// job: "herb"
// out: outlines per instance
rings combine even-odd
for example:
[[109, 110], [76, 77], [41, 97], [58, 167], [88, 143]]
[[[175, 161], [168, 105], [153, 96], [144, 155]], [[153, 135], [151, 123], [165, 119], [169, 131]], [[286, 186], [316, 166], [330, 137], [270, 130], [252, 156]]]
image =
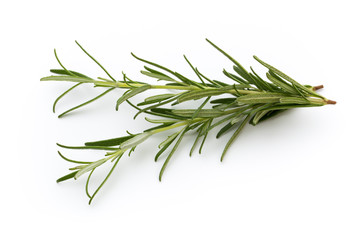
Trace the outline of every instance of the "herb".
[[[133, 57], [147, 64], [141, 72], [145, 76], [164, 82], [164, 84], [152, 84], [132, 80], [124, 72], [121, 80], [117, 80], [93, 57], [77, 42], [78, 46], [105, 72], [107, 78], [92, 78], [80, 73], [69, 70], [61, 63], [55, 51], [55, 56], [62, 69], [55, 69], [49, 70], [56, 75], [41, 78], [41, 81], [66, 81], [76, 83], [56, 99], [53, 106], [54, 113], [57, 102], [75, 88], [83, 84], [92, 84], [96, 87], [101, 87], [106, 90], [98, 96], [68, 110], [58, 115], [61, 117], [102, 97], [117, 88], [127, 89], [116, 102], [116, 111], [119, 105], [126, 102], [138, 111], [134, 118], [142, 113], [156, 118], [144, 118], [149, 122], [155, 124], [155, 126], [140, 133], [127, 135], [122, 137], [86, 143], [82, 146], [77, 147], [58, 144], [59, 147], [74, 149], [93, 149], [105, 151], [104, 158], [94, 161], [82, 161], [72, 160], [64, 156], [59, 152], [61, 158], [77, 165], [69, 169], [72, 172], [58, 179], [58, 183], [72, 178], [77, 179], [83, 175], [88, 174], [85, 189], [91, 203], [94, 198], [111, 174], [121, 158], [126, 152], [130, 155], [139, 145], [155, 134], [163, 132], [169, 132], [169, 136], [158, 145], [159, 149], [155, 157], [156, 162], [168, 150], [159, 175], [159, 180], [161, 181], [165, 170], [173, 155], [179, 146], [185, 134], [189, 132], [195, 132], [195, 137], [193, 145], [190, 151], [190, 157], [197, 147], [200, 154], [209, 131], [221, 126], [216, 136], [218, 138], [228, 132], [233, 131], [232, 135], [225, 146], [221, 156], [221, 161], [236, 138], [247, 123], [255, 125], [280, 113], [289, 109], [303, 107], [315, 107], [337, 103], [318, 94], [316, 90], [322, 88], [322, 85], [316, 86], [302, 85], [282, 72], [254, 56], [255, 60], [267, 69], [266, 80], [260, 77], [251, 67], [249, 72], [233, 58], [213, 43], [207, 40], [210, 44], [232, 62], [234, 73], [223, 70], [224, 75], [231, 80], [232, 84], [207, 77], [191, 64], [188, 58], [184, 56], [186, 62], [194, 72], [197, 80], [192, 79], [158, 64], [141, 58], [132, 53]], [[112, 167], [102, 182], [93, 193], [89, 193], [89, 185], [92, 174], [100, 166], [112, 163]], [[176, 93], [159, 94], [148, 97], [136, 105], [130, 101], [131, 98], [151, 89], [168, 89], [177, 90]], [[173, 107], [187, 101], [203, 99], [199, 107], [192, 109]]]

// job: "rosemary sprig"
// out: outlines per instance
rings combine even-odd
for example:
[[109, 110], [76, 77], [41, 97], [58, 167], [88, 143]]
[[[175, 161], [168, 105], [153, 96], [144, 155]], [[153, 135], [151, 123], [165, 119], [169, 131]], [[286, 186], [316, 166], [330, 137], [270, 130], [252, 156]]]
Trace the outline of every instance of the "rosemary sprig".
[[[54, 75], [42, 78], [41, 81], [65, 81], [76, 83], [56, 99], [53, 106], [54, 113], [56, 105], [66, 94], [83, 84], [92, 84], [96, 87], [101, 87], [106, 90], [98, 96], [68, 110], [58, 115], [61, 117], [100, 98], [116, 88], [122, 88], [127, 90], [118, 98], [115, 107], [117, 111], [120, 104], [126, 102], [138, 111], [134, 118], [143, 112], [156, 118], [144, 118], [149, 122], [156, 125], [137, 134], [130, 134], [117, 138], [84, 143], [84, 146], [67, 146], [58, 144], [59, 147], [74, 149], [92, 149], [105, 151], [104, 158], [94, 161], [82, 161], [72, 160], [59, 153], [60, 157], [69, 162], [78, 164], [74, 167], [70, 168], [71, 172], [56, 181], [61, 182], [72, 178], [76, 179], [83, 175], [88, 174], [85, 189], [91, 203], [94, 198], [111, 174], [121, 158], [126, 152], [130, 155], [138, 146], [153, 135], [163, 132], [169, 132], [169, 136], [159, 144], [159, 149], [155, 157], [155, 161], [159, 160], [166, 150], [170, 149], [161, 169], [159, 176], [160, 182], [168, 164], [181, 142], [185, 134], [189, 132], [196, 132], [196, 136], [190, 152], [191, 157], [200, 141], [199, 152], [200, 154], [209, 131], [221, 126], [216, 136], [217, 138], [232, 130], [236, 129], [226, 144], [221, 156], [221, 162], [227, 151], [246, 124], [256, 125], [261, 122], [289, 109], [301, 107], [315, 107], [337, 103], [320, 95], [315, 91], [323, 87], [317, 86], [302, 85], [284, 73], [254, 56], [255, 60], [268, 69], [265, 81], [251, 67], [249, 72], [226, 52], [206, 38], [211, 45], [231, 61], [234, 65], [234, 74], [224, 69], [223, 73], [232, 83], [228, 83], [208, 78], [202, 73], [184, 56], [186, 62], [194, 72], [198, 81], [192, 79], [161, 65], [141, 58], [132, 53], [136, 59], [147, 64], [141, 72], [145, 76], [164, 82], [164, 84], [153, 84], [132, 80], [124, 72], [121, 80], [117, 80], [92, 56], [77, 42], [76, 43], [105, 73], [110, 79], [101, 77], [97, 78], [92, 78], [80, 73], [69, 70], [61, 63], [55, 51], [55, 56], [62, 69], [54, 69], [50, 70]], [[92, 194], [88, 190], [92, 174], [100, 166], [112, 163], [112, 167], [102, 182]], [[169, 93], [154, 95], [146, 98], [141, 102], [135, 105], [129, 99], [151, 89], [168, 89], [177, 90], [177, 93]], [[204, 99], [198, 107], [191, 109], [172, 106], [185, 102], [200, 99]]]

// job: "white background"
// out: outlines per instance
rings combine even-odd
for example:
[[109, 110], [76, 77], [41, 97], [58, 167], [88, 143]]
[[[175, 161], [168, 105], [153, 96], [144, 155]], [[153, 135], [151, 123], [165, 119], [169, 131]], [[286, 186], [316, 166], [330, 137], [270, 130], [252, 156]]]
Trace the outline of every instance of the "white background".
[[[359, 27], [360, 19], [358, 1], [306, 1], [226, 1], [135, 1], [3, 1], [0, 5], [1, 132], [0, 217], [0, 239], [305, 239], [360, 239], [360, 177], [358, 100], [360, 40]], [[207, 37], [230, 53], [245, 66], [254, 66], [260, 73], [264, 69], [252, 59], [253, 53], [303, 83], [326, 86], [320, 93], [338, 102], [335, 106], [307, 109], [297, 109], [255, 127], [248, 125], [233, 145], [224, 162], [220, 163], [219, 158], [229, 134], [220, 139], [210, 136], [200, 156], [187, 157], [193, 136], [187, 137], [171, 161], [160, 184], [157, 179], [162, 162], [153, 163], [157, 143], [162, 139], [154, 137], [139, 147], [131, 157], [122, 159], [114, 173], [90, 207], [84, 190], [85, 178], [56, 185], [55, 179], [67, 173], [72, 165], [60, 159], [55, 142], [71, 145], [80, 145], [86, 141], [121, 136], [128, 130], [132, 132], [140, 131], [149, 125], [140, 117], [134, 121], [131, 116], [136, 112], [124, 104], [117, 113], [113, 108], [121, 89], [62, 119], [58, 119], [51, 111], [52, 101], [70, 85], [63, 83], [39, 82], [40, 77], [49, 75], [49, 68], [59, 68], [52, 53], [55, 46], [64, 65], [93, 77], [106, 75], [75, 46], [76, 39], [119, 79], [123, 70], [133, 78], [144, 80], [138, 71], [144, 66], [129, 55], [131, 51], [142, 57], [158, 62], [194, 77], [182, 57], [184, 53], [200, 70], [214, 78], [224, 79], [221, 73], [223, 68], [231, 69], [232, 64], [205, 41]], [[57, 114], [97, 94], [97, 89], [83, 87], [58, 104]], [[93, 160], [101, 156], [95, 152], [63, 151], [68, 157]]]

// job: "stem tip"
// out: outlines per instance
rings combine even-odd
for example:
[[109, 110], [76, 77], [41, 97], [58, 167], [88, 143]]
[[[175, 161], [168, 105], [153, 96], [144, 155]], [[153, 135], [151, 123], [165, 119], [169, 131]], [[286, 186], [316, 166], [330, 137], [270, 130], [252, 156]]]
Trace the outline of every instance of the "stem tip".
[[315, 91], [319, 89], [321, 89], [325, 87], [322, 85], [317, 85], [319, 86], [314, 86], [313, 89]]
[[326, 103], [329, 104], [336, 104], [336, 101], [331, 100], [327, 100]]

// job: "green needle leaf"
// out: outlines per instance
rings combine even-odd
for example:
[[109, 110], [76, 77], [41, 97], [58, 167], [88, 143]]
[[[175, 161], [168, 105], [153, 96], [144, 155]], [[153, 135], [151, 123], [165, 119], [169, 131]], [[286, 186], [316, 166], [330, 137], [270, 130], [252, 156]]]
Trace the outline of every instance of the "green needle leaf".
[[201, 76], [196, 69], [196, 68], [193, 67], [193, 66], [185, 55], [184, 56], [184, 57], [186, 61], [189, 65], [191, 68], [195, 73], [199, 79], [204, 85], [205, 83], [203, 80]]
[[93, 83], [94, 81], [93, 79], [85, 78], [84, 77], [72, 76], [60, 75], [62, 76], [52, 76], [44, 77], [39, 80], [44, 81], [63, 81], [76, 82], [89, 83]]
[[219, 98], [221, 99], [216, 99], [211, 101], [210, 103], [215, 104], [221, 103], [222, 104], [229, 104], [233, 103], [236, 99], [237, 98]]
[[251, 78], [250, 77], [247, 72], [242, 66], [240, 63], [239, 63], [232, 57], [223, 50], [209, 40], [207, 38], [206, 41], [207, 41], [214, 47], [224, 55], [236, 65], [237, 69], [239, 72], [240, 74], [240, 71], [242, 76], [243, 74], [243, 76], [246, 80], [250, 80], [251, 82]]
[[151, 65], [170, 73], [173, 75], [175, 75], [175, 72], [174, 72], [167, 68], [158, 64], [154, 63], [138, 57], [133, 53], [131, 53], [132, 56], [138, 60]]
[[286, 111], [286, 109], [282, 110], [272, 110], [266, 111], [267, 113], [258, 120], [259, 121], [254, 124], [258, 124], [258, 123], [271, 118], [283, 112], [284, 111]]
[[76, 43], [87, 56], [88, 54], [88, 58], [89, 57], [104, 71], [115, 83], [116, 81], [108, 72], [99, 62], [84, 49], [77, 41], [75, 41]]
[[202, 128], [200, 133], [202, 134], [200, 135], [204, 135], [202, 142], [199, 148], [199, 154], [201, 154], [202, 149], [206, 140], [208, 135], [209, 129], [213, 120], [211, 117], [207, 122], [205, 126]]
[[229, 90], [213, 89], [215, 90], [209, 89], [205, 89], [203, 90], [196, 90], [190, 91], [179, 96], [178, 101], [179, 103], [191, 100], [195, 100], [200, 99], [204, 97], [214, 96], [223, 94], [229, 92]]
[[192, 119], [196, 118], [197, 117], [202, 118], [217, 117], [224, 113], [223, 112], [223, 111], [215, 109], [175, 109], [171, 111], [174, 114], [185, 118], [189, 117]]
[[50, 69], [50, 72], [61, 75], [75, 76], [84, 78], [88, 78], [91, 79], [91, 78], [85, 75], [74, 71], [68, 70], [67, 71], [63, 69]]
[[216, 138], [218, 138], [224, 134], [225, 133], [229, 131], [234, 125], [233, 123], [229, 122], [229, 123], [225, 125], [225, 126], [221, 128], [219, 132], [217, 133]]
[[271, 111], [270, 110], [266, 110], [264, 111], [258, 111], [254, 116], [250, 122], [251, 124], [255, 126], [260, 120], [262, 118], [267, 114]]
[[141, 73], [147, 76], [158, 79], [159, 80], [163, 80], [172, 82], [175, 81], [171, 78], [163, 74], [156, 73], [144, 71], [141, 71]]
[[266, 73], [267, 78], [276, 85], [285, 91], [292, 94], [296, 94], [296, 90], [290, 85], [281, 79], [276, 77], [270, 73], [272, 72], [270, 70], [269, 73]]
[[81, 164], [91, 164], [92, 162], [81, 161], [73, 160], [70, 159], [65, 157], [65, 156], [62, 155], [60, 151], [58, 151], [59, 156], [65, 160], [69, 162]]
[[123, 154], [122, 154], [118, 156], [115, 162], [109, 172], [99, 186], [95, 191], [91, 197], [90, 196], [89, 205], [90, 205], [96, 195], [106, 182], [109, 178], [113, 172], [117, 165], [119, 161]]
[[183, 137], [187, 131], [188, 126], [186, 127], [185, 127], [178, 138], [178, 139], [168, 156], [165, 161], [161, 169], [159, 176], [159, 181], [161, 181], [162, 177], [163, 174], [167, 166], [169, 161], [174, 153], [178, 147]]
[[207, 123], [207, 122], [204, 123], [200, 126], [202, 127], [199, 127], [197, 136], [194, 142], [190, 151], [189, 155], [191, 158], [193, 151], [194, 151], [197, 144], [199, 140], [202, 135], [203, 128], [204, 128]]
[[85, 145], [86, 146], [107, 146], [105, 147], [112, 146], [117, 146], [133, 137], [135, 135], [130, 135], [132, 136], [127, 136], [116, 138], [109, 139], [97, 141], [90, 142], [86, 142]]
[[289, 104], [309, 104], [310, 102], [306, 98], [296, 97], [282, 97], [284, 98], [280, 98], [280, 103]]
[[151, 85], [147, 85], [147, 84], [140, 87], [136, 88], [135, 88], [130, 91], [126, 94], [119, 98], [116, 104], [116, 110], [118, 110], [119, 105], [125, 101], [136, 95], [141, 93], [151, 88]]
[[225, 147], [221, 156], [221, 161], [223, 161], [224, 157], [227, 152], [229, 148], [232, 144], [241, 131], [249, 120], [250, 116], [249, 114], [242, 122], [238, 128], [227, 143]]
[[69, 113], [81, 107], [85, 106], [98, 99], [105, 95], [111, 91], [115, 89], [116, 88], [110, 88], [94, 98], [81, 104], [74, 107], [64, 112], [57, 117], [60, 118]]
[[247, 80], [249, 82], [247, 83], [252, 83], [256, 85], [256, 81], [255, 83], [254, 81], [251, 77], [249, 73], [239, 64], [239, 65], [232, 66], [236, 73], [237, 73], [243, 78]]
[[144, 141], [152, 135], [154, 133], [148, 132], [142, 132], [144, 133], [133, 135], [132, 137], [125, 141], [120, 144], [120, 149], [130, 149], [137, 146], [138, 145]]
[[53, 111], [55, 114], [55, 110], [57, 102], [62, 98], [68, 93], [83, 83], [80, 83], [82, 82], [78, 83], [73, 86], [60, 95], [54, 102], [53, 105]]
[[165, 76], [169, 78], [171, 78], [169, 76], [159, 71], [153, 69], [147, 66], [144, 66], [145, 70], [147, 70], [149, 72], [160, 75]]
[[[198, 117], [198, 116], [201, 110], [202, 112], [203, 108], [210, 99], [212, 97], [210, 96], [205, 99], [205, 100], [198, 108], [193, 114], [191, 117], [193, 119], [197, 117]], [[212, 108], [211, 110], [213, 110]]]
[[144, 102], [137, 104], [137, 106], [139, 106], [151, 104], [159, 102], [166, 100], [175, 96], [175, 94], [161, 94], [153, 96], [152, 96], [145, 99]]
[[158, 146], [162, 148], [158, 151], [158, 152], [155, 157], [155, 161], [156, 163], [158, 159], [161, 155], [172, 143], [180, 133], [178, 132], [175, 133], [171, 135], [164, 141]]
[[222, 85], [217, 83], [217, 82], [212, 80], [205, 76], [196, 68], [195, 69], [195, 70], [198, 74], [212, 85], [215, 87], [221, 87]]
[[73, 172], [62, 177], [56, 180], [57, 183], [65, 181], [69, 179], [74, 178], [74, 176], [80, 171], [77, 171]]
[[173, 141], [179, 134], [181, 132], [176, 132], [167, 137], [167, 139], [166, 139], [162, 142], [160, 143], [158, 147], [161, 149], [162, 148], [168, 144], [168, 143]]
[[75, 180], [79, 178], [79, 177], [85, 173], [94, 169], [98, 167], [104, 163], [109, 159], [105, 158], [103, 159], [101, 159], [97, 161], [93, 162], [80, 170], [75, 174], [74, 178]]
[[101, 150], [118, 150], [118, 148], [114, 148], [102, 146], [68, 146], [57, 143], [58, 146], [63, 148], [70, 149], [84, 149]]
[[247, 81], [233, 74], [229, 73], [224, 69], [223, 70], [224, 75], [228, 77], [236, 82], [240, 83], [241, 84], [250, 84]]
[[278, 94], [274, 93], [259, 93], [257, 94], [251, 94], [238, 97], [237, 100], [238, 103], [252, 104], [267, 103], [276, 103], [280, 101], [280, 98], [285, 97], [287, 97], [287, 95]]

